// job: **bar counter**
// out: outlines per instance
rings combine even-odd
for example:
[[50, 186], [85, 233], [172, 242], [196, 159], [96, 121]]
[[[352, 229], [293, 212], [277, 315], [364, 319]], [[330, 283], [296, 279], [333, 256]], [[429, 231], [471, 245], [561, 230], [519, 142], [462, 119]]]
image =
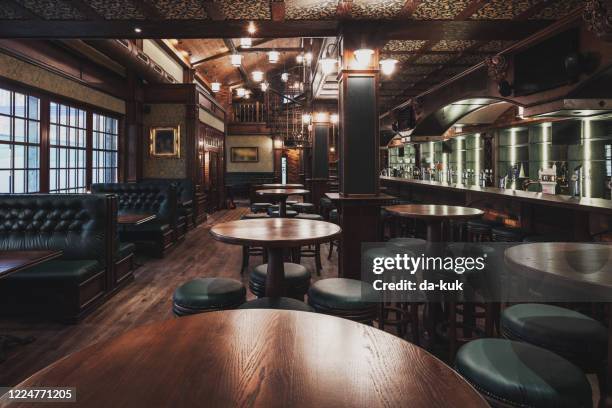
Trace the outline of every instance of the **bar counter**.
[[599, 235], [609, 232], [612, 227], [612, 200], [597, 198], [580, 198], [563, 195], [555, 195], [528, 191], [464, 185], [439, 182], [380, 176], [381, 185], [387, 187], [386, 193], [415, 202], [471, 206], [481, 208], [496, 216], [501, 216], [530, 233], [538, 234], [564, 231], [579, 240], [590, 240]]

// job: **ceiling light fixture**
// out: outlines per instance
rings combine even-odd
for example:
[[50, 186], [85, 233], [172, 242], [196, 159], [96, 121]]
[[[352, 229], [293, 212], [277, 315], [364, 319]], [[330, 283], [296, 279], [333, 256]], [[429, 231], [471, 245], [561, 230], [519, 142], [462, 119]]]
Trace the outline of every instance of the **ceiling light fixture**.
[[212, 92], [216, 93], [220, 91], [221, 85], [221, 83], [217, 82], [212, 82], [211, 84], [211, 88]]
[[312, 117], [310, 114], [306, 113], [302, 114], [302, 123], [305, 124], [310, 124]]
[[287, 82], [289, 78], [289, 74], [287, 72], [283, 72], [281, 75], [281, 79], [283, 82]]
[[143, 30], [139, 27], [135, 27], [134, 30], [134, 32], [139, 33], [143, 32], [141, 31]]
[[337, 124], [339, 119], [338, 114], [334, 114], [336, 113], [330, 115], [330, 120], [332, 124]]
[[250, 21], [247, 28], [248, 33], [252, 35], [253, 34], [257, 31], [257, 29], [255, 23], [252, 21]]
[[246, 99], [250, 99], [251, 95], [251, 93], [248, 89], [247, 91], [246, 89], [244, 97]]
[[398, 60], [390, 58], [380, 60], [381, 70], [384, 75], [391, 75], [395, 70], [396, 65], [398, 62]]
[[366, 67], [370, 65], [370, 61], [371, 57], [374, 53], [375, 52], [371, 49], [367, 48], [360, 48], [362, 49], [355, 50], [354, 53], [355, 59], [358, 65], [361, 66]]
[[245, 97], [246, 93], [246, 89], [241, 87], [236, 89], [236, 95], [239, 97]]
[[231, 61], [231, 65], [235, 67], [240, 67], [241, 65], [242, 58], [243, 56], [239, 54], [232, 54], [230, 57]]
[[262, 92], [266, 92], [268, 90], [269, 84], [266, 82], [262, 82], [261, 84], [261, 88]]
[[298, 64], [302, 64], [304, 60], [304, 56], [301, 54], [300, 54], [296, 56], [296, 61]]
[[240, 39], [240, 47], [243, 48], [251, 48], [252, 44], [252, 39], [249, 37], [244, 37]]
[[309, 64], [313, 61], [312, 60], [313, 56], [311, 52], [308, 52], [304, 55], [304, 59], [308, 65]]
[[278, 62], [280, 57], [280, 53], [277, 51], [271, 50], [273, 51], [269, 51], [268, 54], [269, 63], [273, 63], [273, 64]]
[[261, 71], [257, 70], [252, 72], [252, 77], [255, 82], [261, 82], [264, 78], [264, 73]]

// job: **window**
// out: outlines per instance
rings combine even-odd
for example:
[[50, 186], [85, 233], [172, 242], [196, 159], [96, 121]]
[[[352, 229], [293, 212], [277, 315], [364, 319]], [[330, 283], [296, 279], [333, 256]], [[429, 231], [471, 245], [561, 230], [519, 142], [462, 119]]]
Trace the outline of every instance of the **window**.
[[108, 183], [117, 181], [118, 165], [118, 120], [113, 118], [94, 113], [93, 118], [92, 164], [92, 183]]
[[87, 141], [86, 134], [87, 125], [85, 111], [77, 108], [62, 104], [50, 102], [50, 118], [49, 141], [50, 148], [49, 169], [49, 185], [50, 192], [69, 193], [80, 193], [86, 191], [86, 171], [87, 167], [86, 158]]
[[32, 96], [3, 89], [0, 89], [0, 193], [31, 193], [40, 191], [40, 100]]

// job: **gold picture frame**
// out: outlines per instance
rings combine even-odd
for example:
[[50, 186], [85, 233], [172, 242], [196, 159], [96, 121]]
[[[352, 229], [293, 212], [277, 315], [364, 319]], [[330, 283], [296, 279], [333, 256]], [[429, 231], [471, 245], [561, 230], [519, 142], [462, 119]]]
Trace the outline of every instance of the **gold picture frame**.
[[180, 124], [175, 127], [152, 127], [150, 131], [150, 155], [154, 157], [173, 158], [180, 158]]

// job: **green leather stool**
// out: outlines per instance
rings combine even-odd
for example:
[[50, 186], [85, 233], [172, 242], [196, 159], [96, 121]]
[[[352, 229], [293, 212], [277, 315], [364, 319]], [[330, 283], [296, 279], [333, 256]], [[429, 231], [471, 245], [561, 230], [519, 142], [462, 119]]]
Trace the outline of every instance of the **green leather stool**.
[[407, 250], [415, 253], [415, 255], [420, 255], [426, 249], [427, 241], [418, 238], [400, 237], [395, 238], [391, 238], [387, 243], [397, 248], [398, 252], [402, 252]]
[[587, 373], [596, 373], [598, 378], [601, 392], [605, 392], [605, 382], [607, 355], [607, 330], [604, 325], [588, 316], [572, 310], [552, 305], [529, 303], [514, 305], [505, 309], [501, 316], [501, 331], [503, 336], [509, 339], [529, 343], [549, 350], [569, 360]]
[[324, 217], [318, 214], [306, 213], [298, 213], [296, 217], [295, 218], [299, 219], [303, 219], [319, 221], [324, 221]]
[[293, 204], [290, 208], [300, 213], [307, 213], [312, 214], [315, 212], [315, 208], [314, 204], [305, 202], [298, 202], [300, 203]]
[[529, 344], [502, 339], [487, 338], [475, 340], [466, 344], [459, 349], [455, 360], [456, 370], [482, 394], [493, 407], [519, 407], [564, 408], [592, 407], [592, 391], [587, 378], [579, 368], [559, 355], [545, 349]]
[[372, 301], [378, 297], [373, 288], [368, 283], [353, 279], [339, 278], [331, 278], [317, 281], [310, 288], [308, 292], [308, 303], [318, 312], [344, 318], [363, 323], [370, 324], [377, 318], [379, 303]]
[[233, 279], [214, 277], [207, 278], [196, 278], [178, 287], [175, 291], [173, 297], [173, 311], [176, 316], [182, 316], [205, 312], [220, 310], [235, 309], [246, 301], [246, 290], [241, 282]]
[[[284, 263], [285, 281], [285, 292], [287, 297], [299, 300], [303, 300], [310, 286], [311, 275], [307, 268], [299, 264], [286, 262]], [[265, 287], [267, 275], [267, 264], [261, 264], [252, 269], [249, 279], [249, 288], [251, 292], [259, 298], [265, 297]]]
[[251, 211], [254, 213], [266, 213], [267, 209], [273, 205], [272, 203], [260, 202], [256, 202], [251, 205]]
[[296, 299], [284, 297], [273, 298], [267, 297], [257, 299], [247, 302], [240, 306], [239, 309], [273, 309], [288, 310], [308, 312], [314, 312], [314, 309], [305, 303]]
[[[291, 210], [286, 210], [286, 214], [284, 218], [293, 218], [297, 216], [299, 214], [295, 211]], [[277, 210], [275, 211], [269, 211], [268, 214], [273, 218], [278, 218], [279, 216], [279, 211]]]

